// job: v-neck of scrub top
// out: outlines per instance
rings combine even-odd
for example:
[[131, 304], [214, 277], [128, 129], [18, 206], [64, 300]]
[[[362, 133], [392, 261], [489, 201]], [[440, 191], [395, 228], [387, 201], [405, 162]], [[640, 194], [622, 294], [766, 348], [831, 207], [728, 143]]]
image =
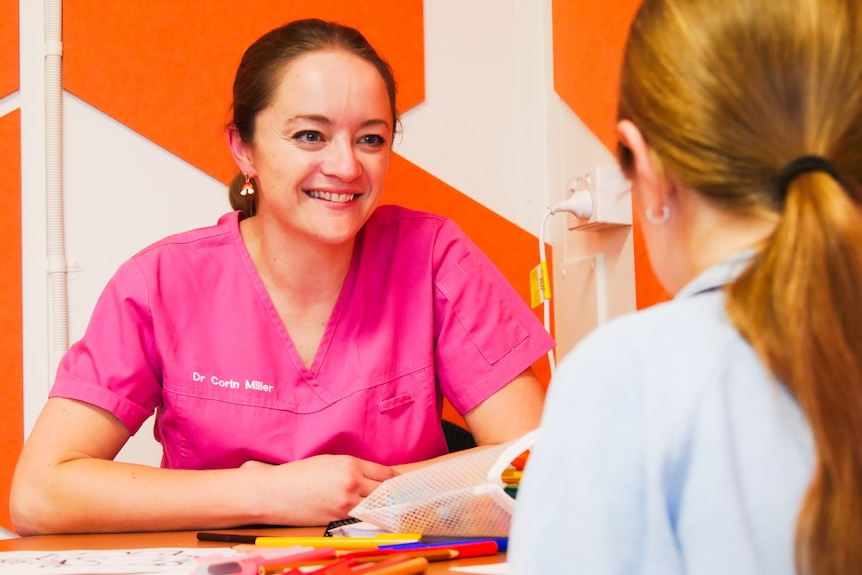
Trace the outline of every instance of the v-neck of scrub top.
[[238, 249], [263, 306], [291, 359], [299, 376], [325, 401], [330, 402], [335, 399], [320, 383], [317, 376], [320, 372], [329, 347], [333, 340], [335, 331], [353, 288], [357, 274], [358, 259], [357, 254], [361, 240], [362, 231], [355, 235], [351, 263], [335, 304], [326, 324], [325, 329], [310, 366], [305, 365], [274, 304], [251, 257], [240, 232], [240, 222], [248, 216], [241, 214], [231, 232]]

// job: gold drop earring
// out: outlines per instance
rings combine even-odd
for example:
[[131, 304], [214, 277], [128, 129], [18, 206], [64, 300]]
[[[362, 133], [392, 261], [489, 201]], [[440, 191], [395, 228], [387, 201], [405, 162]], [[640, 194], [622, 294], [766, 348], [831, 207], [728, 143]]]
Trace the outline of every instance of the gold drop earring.
[[245, 181], [240, 191], [240, 196], [253, 195], [255, 192], [254, 187], [250, 180], [250, 179], [247, 173], [244, 173]]

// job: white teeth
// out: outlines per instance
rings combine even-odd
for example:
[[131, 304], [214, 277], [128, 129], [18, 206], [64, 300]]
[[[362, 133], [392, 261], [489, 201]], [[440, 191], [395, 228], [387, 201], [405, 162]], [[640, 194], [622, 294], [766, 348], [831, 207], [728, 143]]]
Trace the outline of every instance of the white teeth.
[[324, 191], [310, 190], [306, 193], [312, 197], [315, 198], [338, 203], [348, 202], [354, 199], [355, 194], [337, 194]]

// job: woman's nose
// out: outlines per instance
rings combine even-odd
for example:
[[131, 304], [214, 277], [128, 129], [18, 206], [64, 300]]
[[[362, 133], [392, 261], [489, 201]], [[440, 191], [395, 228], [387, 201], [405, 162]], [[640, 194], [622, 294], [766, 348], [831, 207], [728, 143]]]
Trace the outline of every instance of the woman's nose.
[[362, 166], [357, 156], [357, 152], [351, 142], [339, 141], [333, 141], [327, 148], [327, 156], [323, 165], [323, 171], [328, 175], [336, 177], [344, 181], [349, 181], [354, 179], [362, 173]]

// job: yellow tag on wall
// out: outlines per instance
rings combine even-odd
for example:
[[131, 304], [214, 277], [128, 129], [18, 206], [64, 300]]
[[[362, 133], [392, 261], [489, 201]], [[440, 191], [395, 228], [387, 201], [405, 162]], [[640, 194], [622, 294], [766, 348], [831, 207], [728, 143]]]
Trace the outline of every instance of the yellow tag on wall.
[[530, 277], [531, 305], [534, 308], [551, 298], [550, 285], [548, 279], [547, 263], [543, 261], [530, 271]]

